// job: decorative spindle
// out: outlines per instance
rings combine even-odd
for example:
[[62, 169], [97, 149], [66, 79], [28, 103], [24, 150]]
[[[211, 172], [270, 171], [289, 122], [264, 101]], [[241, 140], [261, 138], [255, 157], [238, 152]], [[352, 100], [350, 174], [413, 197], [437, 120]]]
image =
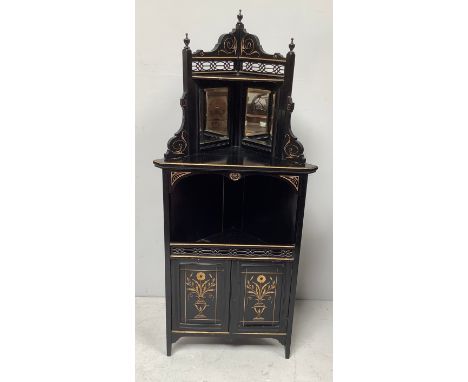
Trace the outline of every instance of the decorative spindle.
[[240, 23], [242, 21], [243, 17], [241, 9], [240, 8], [239, 13], [237, 16], [238, 22]]
[[290, 42], [289, 46], [291, 52], [294, 50], [295, 46], [294, 42], [294, 38], [291, 38], [291, 44]]
[[188, 33], [185, 33], [185, 37], [186, 36], [184, 40], [185, 48], [186, 49], [190, 48], [189, 47], [190, 39], [188, 37]]

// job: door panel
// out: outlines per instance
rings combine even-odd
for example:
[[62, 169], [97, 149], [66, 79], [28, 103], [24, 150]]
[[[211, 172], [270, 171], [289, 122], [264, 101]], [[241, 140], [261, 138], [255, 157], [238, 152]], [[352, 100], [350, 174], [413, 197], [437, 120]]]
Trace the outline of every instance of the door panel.
[[277, 263], [247, 262], [235, 261], [232, 266], [232, 299], [231, 310], [232, 320], [230, 330], [233, 332], [260, 332], [263, 330], [267, 332], [282, 331], [286, 329], [286, 320], [289, 297], [291, 267], [289, 263]]
[[227, 331], [228, 327], [229, 296], [230, 292], [229, 284], [230, 280], [230, 261], [200, 261], [173, 260], [171, 263], [172, 273], [172, 295], [173, 329]]

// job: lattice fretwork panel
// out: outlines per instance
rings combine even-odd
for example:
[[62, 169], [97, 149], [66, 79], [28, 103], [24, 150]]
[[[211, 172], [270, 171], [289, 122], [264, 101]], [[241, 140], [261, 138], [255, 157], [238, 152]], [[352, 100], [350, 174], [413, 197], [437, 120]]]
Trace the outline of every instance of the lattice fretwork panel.
[[254, 62], [247, 61], [242, 63], [242, 70], [245, 71], [258, 73], [262, 73], [280, 75], [284, 75], [284, 66], [285, 65], [272, 63]]
[[192, 61], [192, 71], [194, 72], [198, 72], [223, 71], [233, 71], [234, 69], [234, 61]]
[[275, 257], [285, 259], [292, 259], [294, 252], [293, 248], [279, 248], [239, 247], [187, 247], [171, 246], [171, 255], [180, 256], [184, 255], [187, 256], [231, 256], [236, 257], [236, 256], [249, 258], [250, 257]]

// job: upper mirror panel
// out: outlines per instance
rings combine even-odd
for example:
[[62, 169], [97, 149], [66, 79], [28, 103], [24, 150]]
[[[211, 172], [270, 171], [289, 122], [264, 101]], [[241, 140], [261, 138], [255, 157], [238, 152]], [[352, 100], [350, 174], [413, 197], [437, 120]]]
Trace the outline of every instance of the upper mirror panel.
[[269, 90], [254, 88], [247, 88], [244, 132], [244, 140], [251, 141], [267, 146], [271, 146], [272, 136], [273, 115], [275, 100], [275, 93]]
[[228, 126], [228, 87], [218, 87], [216, 88], [206, 88], [203, 90], [204, 94], [204, 105], [203, 109], [204, 115], [203, 122], [200, 126], [200, 143], [208, 143], [222, 140], [229, 139]]

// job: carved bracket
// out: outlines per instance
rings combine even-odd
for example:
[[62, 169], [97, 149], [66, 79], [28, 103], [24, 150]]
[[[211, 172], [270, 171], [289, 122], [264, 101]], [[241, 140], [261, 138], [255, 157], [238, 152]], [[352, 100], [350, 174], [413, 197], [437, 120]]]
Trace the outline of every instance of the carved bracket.
[[295, 189], [297, 192], [299, 188], [299, 181], [300, 183], [299, 176], [292, 176], [284, 175], [280, 175], [280, 177], [284, 179], [290, 183]]
[[292, 132], [291, 127], [290, 118], [292, 113], [294, 109], [294, 103], [289, 95], [286, 110], [287, 114], [286, 123], [286, 131], [284, 135], [282, 150], [282, 154], [283, 158], [294, 161], [300, 163], [304, 163], [305, 159], [303, 153], [304, 149], [301, 143], [295, 136]]
[[291, 132], [284, 135], [284, 141], [283, 148], [284, 158], [301, 162], [305, 161], [303, 154], [304, 149], [302, 144], [298, 141], [296, 137]]
[[288, 99], [287, 107], [287, 111], [291, 114], [294, 110], [294, 106], [295, 106], [294, 102], [292, 101], [292, 97], [289, 96]]
[[177, 172], [171, 172], [170, 182], [172, 187], [178, 180], [184, 176], [191, 174], [191, 172], [179, 172], [175, 171]]
[[188, 151], [187, 132], [185, 126], [186, 119], [187, 99], [187, 95], [185, 94], [180, 100], [180, 104], [182, 108], [183, 114], [182, 119], [182, 123], [180, 128], [174, 136], [168, 142], [167, 147], [168, 149], [165, 155], [165, 158], [168, 159], [181, 157], [187, 155]]

